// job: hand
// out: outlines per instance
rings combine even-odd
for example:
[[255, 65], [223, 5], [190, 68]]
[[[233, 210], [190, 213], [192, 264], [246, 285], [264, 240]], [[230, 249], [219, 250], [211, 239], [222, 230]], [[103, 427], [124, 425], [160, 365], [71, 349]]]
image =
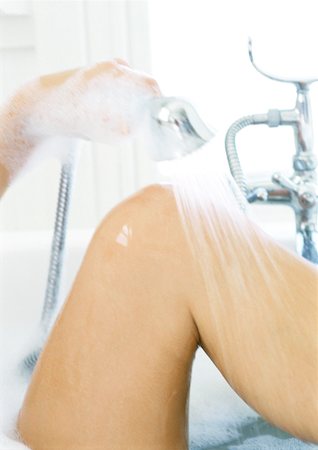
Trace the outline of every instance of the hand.
[[33, 111], [27, 122], [28, 133], [33, 136], [50, 136], [55, 135], [74, 136], [97, 141], [106, 142], [128, 135], [134, 131], [142, 120], [143, 114], [147, 112], [147, 100], [152, 97], [160, 95], [160, 90], [155, 80], [144, 74], [133, 70], [124, 61], [117, 59], [111, 61], [98, 63], [91, 67], [40, 78], [37, 84], [38, 99], [35, 103]]
[[110, 61], [98, 63], [88, 68], [81, 68], [40, 77], [22, 87], [7, 103], [0, 113], [0, 163], [9, 173], [10, 180], [21, 169], [34, 151], [46, 138], [58, 136], [76, 137], [103, 142], [111, 142], [133, 133], [141, 122], [143, 114], [147, 112], [147, 102], [151, 97], [160, 95], [160, 91], [156, 81], [147, 75], [130, 68], [127, 63], [120, 59], [115, 59]]

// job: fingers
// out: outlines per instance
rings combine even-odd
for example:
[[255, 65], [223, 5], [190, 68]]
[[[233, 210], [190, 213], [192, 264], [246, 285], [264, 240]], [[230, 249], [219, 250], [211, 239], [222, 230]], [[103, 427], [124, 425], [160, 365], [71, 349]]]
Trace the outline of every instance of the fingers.
[[148, 86], [155, 96], [159, 96], [162, 95], [160, 88], [156, 80], [150, 77], [146, 77], [145, 80], [146, 85]]
[[161, 92], [158, 84], [156, 80], [148, 75], [141, 72], [136, 71], [132, 69], [130, 65], [126, 61], [121, 58], [114, 58], [114, 61], [120, 65], [124, 66], [128, 68], [139, 77], [143, 80], [145, 85], [149, 87], [153, 92], [156, 95], [161, 95]]
[[149, 90], [151, 95], [156, 96], [162, 95], [158, 84], [156, 80], [143, 72], [132, 69], [130, 65], [126, 61], [121, 58], [115, 58], [111, 60], [104, 62], [99, 62], [88, 68], [84, 69], [84, 79], [87, 81], [94, 79], [96, 77], [103, 75], [110, 75], [115, 78], [121, 78], [121, 77], [129, 79], [137, 85], [144, 87]]
[[127, 67], [131, 67], [130, 66], [126, 61], [121, 58], [114, 58], [114, 62], [115, 61], [119, 64]]
[[148, 90], [150, 90], [151, 94], [155, 96], [159, 96], [162, 95], [161, 91], [158, 84], [156, 80], [145, 72], [139, 71], [132, 69], [128, 64], [124, 69], [126, 72], [127, 76], [133, 80], [136, 84], [144, 87]]

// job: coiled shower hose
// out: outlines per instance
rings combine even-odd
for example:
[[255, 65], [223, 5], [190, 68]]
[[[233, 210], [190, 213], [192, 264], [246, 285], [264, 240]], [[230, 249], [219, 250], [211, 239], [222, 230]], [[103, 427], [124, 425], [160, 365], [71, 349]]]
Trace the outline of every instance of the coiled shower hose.
[[65, 240], [69, 210], [74, 170], [75, 166], [76, 150], [72, 148], [69, 152], [61, 168], [58, 198], [54, 229], [52, 242], [49, 268], [45, 296], [40, 325], [40, 335], [38, 347], [29, 354], [23, 361], [23, 365], [22, 370], [32, 372], [37, 361], [43, 345], [53, 321], [56, 311], [58, 303], [65, 244]]
[[245, 116], [239, 119], [232, 124], [227, 132], [225, 140], [225, 146], [227, 158], [231, 173], [238, 186], [244, 195], [247, 200], [249, 200], [249, 196], [250, 194], [246, 178], [242, 170], [236, 147], [236, 134], [244, 128], [251, 125], [255, 125], [266, 124], [273, 127], [278, 125], [276, 118], [270, 118], [270, 112], [267, 114], [257, 114], [253, 115]]

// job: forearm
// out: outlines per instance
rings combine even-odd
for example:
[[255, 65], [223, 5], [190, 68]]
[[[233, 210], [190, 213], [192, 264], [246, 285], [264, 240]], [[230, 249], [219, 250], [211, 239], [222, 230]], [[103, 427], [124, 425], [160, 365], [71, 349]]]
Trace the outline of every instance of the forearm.
[[0, 192], [3, 193], [13, 179], [14, 180], [27, 161], [30, 154], [33, 148], [36, 144], [36, 139], [27, 133], [27, 119], [31, 116], [32, 104], [36, 90], [33, 85], [30, 83], [22, 87], [13, 97], [12, 96], [0, 110]]
[[[15, 95], [9, 99], [0, 111], [0, 194], [4, 192], [12, 180], [15, 179], [30, 157], [35, 147], [46, 137], [53, 134], [58, 134], [59, 130], [52, 125], [51, 130], [48, 130], [48, 123], [52, 117], [52, 109], [54, 109], [53, 116], [59, 108], [59, 104], [66, 100], [59, 97], [59, 91], [61, 87], [78, 69], [74, 69], [60, 73], [46, 75], [29, 82], [18, 90]], [[57, 100], [54, 105], [47, 102], [49, 96], [55, 96]], [[47, 103], [48, 111], [44, 112], [43, 107]]]
[[143, 74], [130, 69], [123, 61], [115, 59], [111, 61], [99, 63], [87, 68], [76, 69], [43, 76], [31, 81], [19, 90], [3, 107], [0, 111], [0, 192], [4, 192], [9, 183], [15, 178], [30, 158], [34, 149], [48, 138], [59, 136], [70, 138], [79, 138], [111, 143], [135, 131], [141, 122], [141, 116], [145, 110], [144, 104], [149, 98], [160, 94], [160, 90], [155, 80]]
[[6, 190], [9, 182], [9, 174], [7, 169], [4, 165], [0, 164], [0, 198]]

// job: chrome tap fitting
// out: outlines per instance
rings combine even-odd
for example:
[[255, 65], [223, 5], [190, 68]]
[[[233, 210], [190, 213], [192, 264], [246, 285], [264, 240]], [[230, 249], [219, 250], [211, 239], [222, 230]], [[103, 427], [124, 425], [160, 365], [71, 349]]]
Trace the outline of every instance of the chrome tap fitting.
[[154, 97], [151, 101], [150, 110], [151, 108], [152, 130], [153, 136], [157, 137], [153, 151], [153, 158], [158, 161], [177, 159], [185, 156], [191, 153], [210, 141], [215, 134], [214, 130], [207, 127], [202, 120], [192, 105], [183, 99], [176, 97]]
[[[273, 109], [264, 114], [257, 114], [244, 117], [236, 121], [228, 130], [225, 141], [227, 156], [231, 172], [235, 180], [250, 203], [281, 204], [289, 206], [295, 211], [297, 239], [297, 251], [304, 257], [313, 262], [318, 264], [318, 234], [317, 230], [318, 200], [317, 157], [313, 150], [313, 131], [309, 90], [312, 83], [318, 79], [303, 79], [299, 80], [276, 77], [262, 70], [255, 64], [251, 38], [248, 47], [250, 61], [257, 71], [268, 78], [276, 81], [292, 83], [296, 88], [296, 103], [294, 109], [288, 110]], [[295, 154], [293, 158], [293, 172], [290, 177], [279, 173], [274, 173], [271, 182], [264, 186], [255, 185], [249, 185], [242, 170], [237, 153], [235, 140], [237, 132], [248, 125], [266, 124], [270, 127], [287, 126], [292, 126], [294, 131], [295, 149]]]

